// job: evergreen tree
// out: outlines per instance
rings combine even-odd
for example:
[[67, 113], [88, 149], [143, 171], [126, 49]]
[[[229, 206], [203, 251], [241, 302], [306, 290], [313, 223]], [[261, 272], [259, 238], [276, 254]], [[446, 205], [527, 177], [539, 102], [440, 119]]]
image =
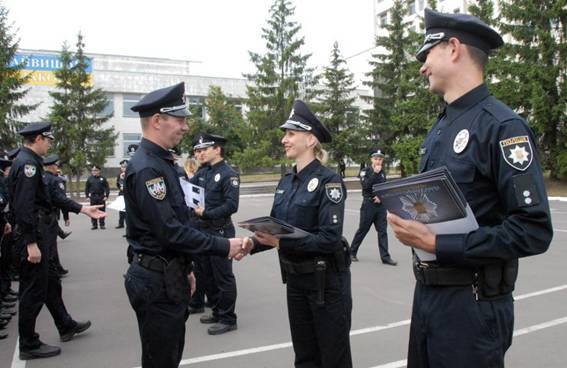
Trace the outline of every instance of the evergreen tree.
[[33, 104], [26, 104], [18, 103], [28, 92], [29, 88], [25, 89], [24, 86], [29, 80], [31, 76], [21, 74], [24, 67], [24, 62], [18, 62], [14, 60], [18, 47], [18, 42], [10, 24], [8, 18], [9, 11], [0, 3], [0, 149], [8, 150], [16, 146], [20, 140], [17, 131], [23, 126], [19, 119], [35, 109], [39, 105]]
[[358, 117], [359, 113], [357, 108], [353, 105], [356, 97], [352, 97], [355, 90], [353, 78], [353, 74], [349, 72], [346, 66], [346, 62], [341, 55], [337, 41], [335, 42], [331, 54], [331, 60], [330, 65], [326, 67], [322, 75], [323, 88], [319, 93], [319, 98], [318, 111], [325, 125], [332, 134], [333, 140], [329, 145], [330, 156], [337, 162], [344, 161], [348, 157], [352, 157], [356, 154], [355, 149], [357, 145], [353, 144], [357, 139], [356, 134], [359, 121]]
[[288, 117], [295, 99], [300, 97], [309, 101], [313, 96], [314, 91], [313, 87], [316, 81], [313, 77], [313, 70], [307, 67], [307, 62], [311, 54], [302, 54], [300, 49], [304, 44], [304, 38], [299, 36], [301, 26], [292, 19], [295, 9], [292, 5], [290, 0], [275, 0], [270, 9], [270, 18], [266, 27], [262, 29], [262, 38], [266, 40], [266, 54], [249, 52], [251, 60], [256, 65], [256, 73], [246, 75], [250, 83], [247, 88], [249, 110], [248, 117], [255, 144], [248, 147], [244, 155], [249, 158], [265, 161], [264, 156], [270, 158], [272, 163], [284, 162], [280, 141], [281, 133], [278, 128]]
[[70, 53], [68, 46], [64, 45], [60, 57], [62, 68], [55, 72], [57, 79], [57, 91], [49, 92], [54, 101], [48, 118], [53, 124], [53, 130], [56, 136], [55, 149], [62, 161], [69, 166], [72, 174], [76, 176], [77, 188], [81, 175], [86, 167], [93, 164], [103, 165], [106, 157], [113, 153], [116, 136], [113, 127], [105, 127], [104, 124], [110, 117], [101, 115], [108, 101], [103, 91], [92, 86], [91, 75], [87, 72], [88, 64], [88, 59], [84, 53], [83, 35], [79, 34], [76, 46], [77, 50], [74, 54]]

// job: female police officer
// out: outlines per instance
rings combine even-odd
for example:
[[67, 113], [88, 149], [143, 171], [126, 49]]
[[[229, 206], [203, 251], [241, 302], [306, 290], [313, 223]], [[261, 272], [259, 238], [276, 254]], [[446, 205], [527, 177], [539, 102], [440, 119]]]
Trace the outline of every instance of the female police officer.
[[287, 158], [295, 160], [295, 168], [281, 179], [276, 190], [271, 216], [309, 232], [309, 236], [299, 239], [279, 239], [269, 234], [256, 232], [252, 242], [247, 242], [246, 247], [253, 247], [253, 253], [274, 247], [278, 248], [283, 279], [287, 286], [287, 304], [293, 345], [295, 353], [295, 367], [352, 367], [349, 337], [352, 305], [348, 250], [342, 240], [342, 233], [346, 190], [340, 176], [321, 164], [326, 154], [320, 145], [331, 141], [330, 133], [302, 101], [296, 100], [290, 118], [280, 128], [286, 132], [282, 140]]

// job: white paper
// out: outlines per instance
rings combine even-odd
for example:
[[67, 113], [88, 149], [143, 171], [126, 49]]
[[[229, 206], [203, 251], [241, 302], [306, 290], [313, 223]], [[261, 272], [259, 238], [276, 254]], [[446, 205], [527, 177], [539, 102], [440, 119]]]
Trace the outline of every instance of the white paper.
[[[427, 224], [426, 225], [432, 232], [438, 235], [445, 234], [466, 234], [479, 228], [477, 221], [469, 205], [467, 203], [466, 211], [467, 215], [463, 218], [439, 223]], [[416, 254], [421, 261], [432, 261], [436, 260], [436, 255], [419, 249], [414, 248]]]
[[118, 211], [125, 211], [125, 204], [124, 197], [121, 195], [120, 195], [111, 203], [107, 206], [107, 208]]
[[180, 182], [184, 195], [185, 201], [187, 206], [191, 208], [195, 208], [200, 207], [205, 208], [205, 189], [202, 187], [193, 184], [189, 182], [183, 178], [179, 178]]

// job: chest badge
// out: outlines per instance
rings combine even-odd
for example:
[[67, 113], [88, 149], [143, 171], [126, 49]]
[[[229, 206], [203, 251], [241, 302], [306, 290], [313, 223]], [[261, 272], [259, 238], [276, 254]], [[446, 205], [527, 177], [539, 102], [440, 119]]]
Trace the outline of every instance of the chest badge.
[[469, 131], [466, 129], [462, 129], [457, 135], [453, 143], [453, 149], [455, 153], [459, 154], [464, 151], [468, 144], [469, 140]]
[[310, 180], [308, 184], [307, 189], [310, 192], [312, 192], [318, 187], [319, 181], [317, 178], [314, 178]]
[[214, 177], [214, 181], [217, 182], [219, 181], [221, 177], [220, 173], [217, 173]]
[[154, 179], [146, 181], [145, 183], [148, 191], [151, 196], [156, 199], [161, 200], [165, 199], [167, 190], [166, 187], [163, 177], [159, 177]]
[[24, 172], [25, 176], [30, 178], [34, 176], [36, 173], [36, 168], [35, 166], [30, 164], [26, 164], [24, 168]]

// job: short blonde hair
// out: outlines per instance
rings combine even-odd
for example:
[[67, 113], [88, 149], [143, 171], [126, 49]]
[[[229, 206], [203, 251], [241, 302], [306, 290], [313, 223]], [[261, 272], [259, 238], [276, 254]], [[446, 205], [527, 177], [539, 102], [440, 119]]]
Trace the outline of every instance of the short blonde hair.
[[185, 161], [184, 165], [184, 169], [188, 176], [191, 175], [191, 176], [195, 174], [199, 166], [198, 162], [195, 159], [189, 158]]

